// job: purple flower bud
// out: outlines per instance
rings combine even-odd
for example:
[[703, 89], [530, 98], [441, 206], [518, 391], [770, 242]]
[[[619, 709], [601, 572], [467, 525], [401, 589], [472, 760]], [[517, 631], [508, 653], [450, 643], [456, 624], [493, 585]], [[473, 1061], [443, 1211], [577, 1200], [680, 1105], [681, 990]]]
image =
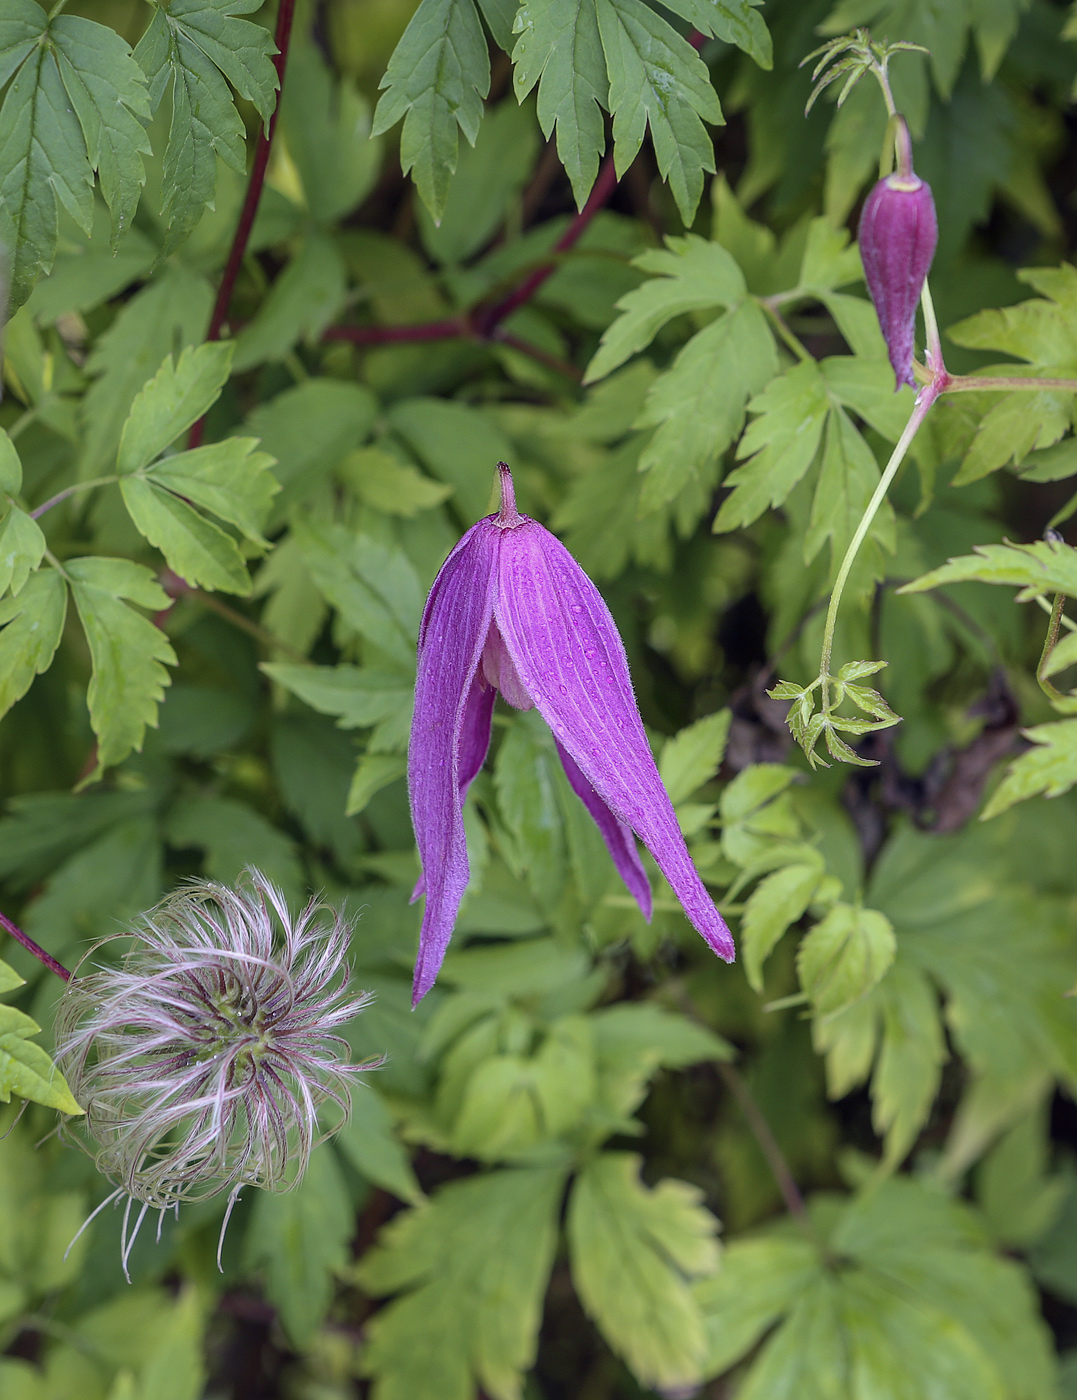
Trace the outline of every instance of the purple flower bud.
[[539, 523], [517, 512], [510, 469], [500, 463], [502, 510], [475, 523], [452, 551], [433, 584], [420, 627], [415, 705], [409, 750], [409, 795], [423, 873], [413, 897], [426, 893], [413, 993], [416, 1003], [431, 988], [443, 959], [470, 874], [461, 807], [488, 750], [496, 691], [516, 709], [536, 708], [550, 726], [570, 784], [598, 826], [618, 870], [647, 919], [651, 916], [651, 890], [634, 841], [637, 834], [644, 841], [696, 929], [722, 959], [733, 960], [733, 940], [694, 867], [651, 753], [633, 693], [625, 652], [610, 611], [596, 588], [562, 544]]
[[896, 387], [915, 384], [912, 366], [916, 311], [924, 280], [931, 265], [937, 242], [937, 220], [930, 186], [914, 174], [906, 176], [894, 172], [877, 183], [863, 206], [858, 236], [865, 277], [896, 376]]

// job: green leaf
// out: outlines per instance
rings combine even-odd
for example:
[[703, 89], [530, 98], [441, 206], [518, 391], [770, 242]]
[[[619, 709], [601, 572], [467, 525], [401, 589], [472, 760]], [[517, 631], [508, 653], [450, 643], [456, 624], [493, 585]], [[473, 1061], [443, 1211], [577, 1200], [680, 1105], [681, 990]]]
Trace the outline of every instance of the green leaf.
[[364, 810], [372, 797], [380, 790], [403, 776], [406, 770], [406, 759], [395, 754], [366, 754], [361, 759], [355, 770], [349, 790], [345, 812], [350, 817]]
[[829, 406], [825, 382], [815, 360], [799, 362], [749, 402], [748, 410], [757, 416], [744, 433], [737, 450], [737, 458], [750, 459], [730, 473], [724, 484], [734, 488], [721, 507], [713, 525], [716, 532], [730, 531], [750, 524], [768, 508], [781, 505], [812, 464], [820, 444]]
[[787, 929], [805, 913], [823, 877], [823, 863], [819, 859], [810, 862], [790, 864], [766, 876], [757, 886], [748, 900], [742, 920], [741, 949], [747, 980], [756, 992], [763, 992], [762, 965]]
[[218, 397], [230, 373], [234, 348], [230, 342], [214, 342], [184, 349], [176, 365], [171, 355], [165, 358], [158, 371], [135, 398], [121, 434], [116, 470], [122, 475], [131, 474], [147, 466], [208, 410]]
[[[60, 204], [88, 235], [91, 226], [93, 205], [93, 173], [86, 155], [85, 140], [60, 75], [55, 51], [43, 42], [34, 42], [28, 50], [21, 35], [14, 44], [15, 55], [26, 55], [9, 86], [0, 111], [0, 243], [13, 251], [10, 273], [11, 304], [16, 308], [25, 301], [40, 273], [51, 269], [58, 236]], [[15, 0], [27, 23], [36, 26], [35, 40], [49, 28], [45, 12], [31, 0]]]
[[29, 514], [12, 504], [0, 521], [0, 596], [10, 588], [12, 595], [17, 595], [22, 589], [31, 573], [37, 569], [45, 553], [46, 543], [43, 533]]
[[1073, 1178], [1066, 1172], [1050, 1173], [1050, 1141], [1045, 1100], [1025, 1114], [995, 1145], [982, 1162], [976, 1174], [977, 1198], [997, 1240], [1009, 1248], [1025, 1249], [1043, 1239], [1055, 1225], [1066, 1197], [1073, 1190]]
[[25, 984], [25, 980], [12, 968], [5, 962], [0, 961], [0, 994], [13, 990]]
[[1043, 594], [1060, 592], [1077, 597], [1077, 549], [1054, 541], [1035, 541], [1028, 544], [998, 544], [976, 545], [974, 554], [952, 558], [945, 564], [901, 588], [901, 593], [917, 593], [945, 584], [974, 580], [995, 584], [1019, 586], [1018, 602]]
[[870, 991], [883, 977], [894, 960], [896, 942], [891, 922], [878, 911], [840, 903], [832, 908], [801, 942], [797, 955], [797, 967], [801, 985], [811, 999], [815, 1015], [826, 1016], [838, 1012]]
[[556, 131], [557, 152], [571, 183], [577, 207], [582, 208], [593, 185], [605, 143], [602, 110], [609, 107], [609, 87], [596, 14], [595, 0], [543, 0], [539, 3], [521, 3], [513, 23], [513, 31], [519, 35], [512, 53], [514, 91], [520, 103], [538, 83], [537, 113], [543, 133], [548, 140]]
[[1048, 797], [1056, 797], [1070, 790], [1077, 781], [1077, 721], [1073, 719], [1031, 727], [1022, 732], [1036, 746], [1018, 757], [1009, 767], [1003, 780], [992, 794], [982, 814], [983, 821], [996, 816], [1015, 804], [1041, 794]]
[[[203, 1357], [205, 1346], [205, 1302], [198, 1287], [187, 1285], [162, 1316], [154, 1319], [156, 1325], [148, 1329], [152, 1348], [141, 1372], [137, 1400], [198, 1400], [206, 1382], [206, 1370]], [[120, 1400], [120, 1396], [110, 1396], [110, 1400]]]
[[309, 1347], [325, 1320], [334, 1292], [334, 1275], [348, 1262], [348, 1244], [355, 1227], [354, 1213], [334, 1151], [326, 1143], [312, 1151], [306, 1173], [294, 1189], [277, 1194], [259, 1191], [247, 1245], [249, 1260], [266, 1263], [266, 1291], [291, 1341], [299, 1348]]
[[243, 557], [231, 536], [208, 520], [178, 496], [160, 486], [152, 479], [128, 476], [121, 480], [120, 487], [124, 503], [138, 531], [162, 552], [170, 568], [190, 584], [242, 595], [251, 593], [251, 583]]
[[714, 172], [713, 143], [702, 122], [722, 123], [722, 111], [707, 69], [691, 45], [640, 0], [595, 0], [599, 30], [609, 78], [609, 107], [613, 114], [614, 157], [618, 175], [623, 174], [635, 157], [649, 128], [660, 173], [667, 180], [686, 226], [693, 220], [702, 190], [704, 171]]
[[738, 435], [744, 423], [745, 403], [773, 378], [779, 367], [773, 339], [760, 308], [748, 299], [695, 335], [679, 353], [672, 367], [653, 383], [635, 426], [658, 428], [642, 455], [638, 469], [647, 473], [641, 492], [640, 511], [646, 514], [673, 499], [684, 486], [713, 466]]
[[62, 635], [66, 612], [67, 592], [63, 577], [56, 569], [48, 568], [31, 575], [17, 597], [0, 601], [0, 691], [0, 716], [4, 715], [28, 690], [36, 674], [42, 674], [51, 664]]
[[487, 513], [491, 509], [496, 465], [499, 460], [512, 460], [515, 455], [511, 441], [490, 416], [480, 410], [459, 402], [424, 398], [404, 400], [392, 406], [387, 416], [390, 423], [433, 475], [453, 488], [457, 507], [468, 522]]
[[151, 110], [157, 110], [168, 87], [172, 85], [172, 116], [164, 158], [162, 216], [166, 226], [165, 255], [185, 239], [215, 196], [218, 156], [242, 175], [245, 170], [245, 131], [224, 78], [253, 103], [266, 123], [272, 111], [278, 79], [269, 55], [273, 46], [269, 33], [260, 26], [235, 16], [259, 7], [254, 0], [172, 0], [166, 9], [158, 3], [134, 55], [148, 78]]
[[17, 452], [7, 432], [0, 428], [0, 490], [13, 495], [19, 494], [22, 487], [22, 466]]
[[374, 1400], [411, 1400], [430, 1391], [430, 1377], [435, 1375], [438, 1400], [471, 1400], [478, 1385], [495, 1400], [518, 1400], [524, 1372], [533, 1364], [544, 1296], [557, 1240], [557, 1215], [565, 1177], [558, 1167], [494, 1171], [443, 1186], [429, 1202], [396, 1217], [361, 1260], [356, 1271], [362, 1288], [376, 1296], [407, 1291], [379, 1312], [369, 1324], [361, 1362], [363, 1374], [374, 1377]]
[[347, 665], [333, 667], [264, 663], [260, 669], [320, 713], [337, 717], [339, 728], [346, 729], [379, 725], [384, 729], [393, 721], [392, 730], [399, 738], [398, 748], [404, 748], [411, 715], [413, 688], [401, 675]]
[[175, 348], [202, 341], [211, 311], [213, 294], [207, 281], [182, 267], [168, 267], [122, 306], [111, 325], [96, 341], [86, 363], [86, 372], [96, 378], [82, 400], [83, 437], [79, 464], [84, 480], [113, 471], [121, 433], [135, 398]]
[[142, 157], [151, 150], [144, 128], [150, 114], [145, 79], [126, 42], [110, 28], [75, 16], [59, 15], [49, 26], [60, 75], [82, 129], [90, 164], [98, 174], [101, 192], [111, 213], [113, 253], [132, 221], [145, 178]]
[[697, 721], [664, 743], [659, 762], [659, 771], [671, 800], [676, 804], [687, 798], [714, 775], [721, 762], [725, 750], [731, 719], [731, 710], [724, 709]]
[[400, 152], [403, 173], [411, 172], [421, 198], [437, 222], [444, 211], [451, 175], [456, 170], [459, 128], [474, 146], [490, 84], [490, 69], [486, 41], [472, 0], [422, 0], [397, 46], [379, 86], [385, 89], [374, 114], [373, 134], [379, 135], [404, 118]]
[[545, 725], [517, 721], [498, 750], [494, 776], [499, 808], [516, 843], [515, 860], [536, 897], [544, 907], [555, 907], [563, 888], [566, 875], [566, 857], [561, 810], [557, 795], [562, 766]]
[[383, 142], [370, 138], [371, 119], [368, 103], [346, 75], [333, 76], [316, 43], [301, 42], [294, 33], [287, 64], [287, 81], [281, 98], [278, 141], [282, 137], [299, 173], [306, 204], [316, 223], [328, 225], [354, 209], [371, 189], [378, 176]]
[[733, 257], [720, 245], [691, 234], [681, 237], [666, 237], [666, 249], [647, 252], [634, 260], [633, 266], [656, 275], [636, 289], [626, 294], [617, 304], [623, 314], [604, 332], [599, 348], [588, 367], [584, 381], [590, 383], [609, 374], [631, 356], [646, 347], [662, 327], [679, 314], [715, 306], [731, 306], [743, 300], [746, 290], [743, 276]]
[[726, 43], [735, 45], [749, 55], [763, 69], [770, 70], [773, 62], [772, 40], [763, 18], [754, 7], [762, 0], [673, 0], [667, 8], [681, 16], [706, 36], [718, 38]]
[[721, 1269], [712, 1277], [696, 1283], [693, 1292], [703, 1312], [708, 1345], [703, 1371], [706, 1376], [720, 1374], [753, 1348], [764, 1335], [816, 1282], [819, 1266], [817, 1252], [809, 1241], [792, 1237], [769, 1237], [731, 1242], [723, 1251]]
[[285, 833], [248, 805], [230, 798], [211, 796], [191, 796], [177, 802], [168, 821], [168, 841], [172, 846], [198, 848], [205, 852], [205, 872], [211, 878], [226, 884], [236, 884], [247, 865], [253, 865], [282, 887], [290, 898], [298, 896], [304, 885], [294, 843]]
[[338, 469], [338, 475], [350, 485], [364, 502], [383, 512], [411, 518], [420, 512], [440, 504], [454, 492], [452, 487], [433, 480], [381, 448], [369, 447], [355, 450], [345, 458]]
[[83, 1110], [74, 1099], [64, 1078], [43, 1049], [29, 1040], [41, 1029], [32, 1019], [10, 1006], [0, 1006], [0, 1102], [10, 1102], [12, 1092], [30, 1100], [72, 1115], [81, 1115]]
[[381, 1096], [365, 1083], [352, 1086], [352, 1113], [348, 1122], [335, 1136], [334, 1140], [338, 1148], [362, 1176], [411, 1205], [418, 1205], [424, 1198], [406, 1151], [393, 1132], [391, 1116]]
[[[874, 454], [843, 408], [836, 408], [829, 413], [823, 448], [820, 475], [813, 499], [811, 516], [804, 540], [804, 558], [809, 562], [828, 540], [831, 545], [832, 573], [836, 569], [860, 521], [879, 480], [880, 471]], [[885, 500], [872, 526], [872, 536], [881, 540], [893, 541], [893, 511]]]
[[347, 294], [347, 280], [344, 262], [334, 240], [318, 230], [312, 230], [303, 241], [295, 255], [276, 279], [252, 320], [242, 329], [235, 343], [235, 371], [243, 371], [265, 362], [282, 360], [301, 339], [311, 344], [316, 343], [328, 325], [339, 315]]
[[269, 547], [261, 531], [274, 499], [281, 488], [272, 471], [274, 458], [257, 450], [257, 438], [229, 437], [217, 443], [169, 456], [156, 463], [146, 474], [147, 481], [208, 510], [218, 517], [236, 526], [249, 540], [265, 548]]
[[650, 1189], [639, 1181], [640, 1157], [630, 1153], [602, 1153], [586, 1164], [574, 1184], [568, 1211], [568, 1234], [573, 1281], [583, 1305], [611, 1347], [622, 1356], [642, 1384], [664, 1389], [699, 1384], [707, 1345], [701, 1312], [688, 1281], [715, 1273], [719, 1265], [715, 1218], [701, 1205], [701, 1191], [684, 1182], [667, 1179]]
[[385, 545], [369, 536], [356, 535], [342, 526], [300, 521], [293, 528], [311, 576], [324, 597], [339, 610], [343, 621], [373, 643], [407, 672], [413, 667], [415, 641], [422, 610], [422, 595], [414, 567], [401, 549]]
[[167, 608], [170, 600], [145, 567], [121, 559], [83, 558], [68, 560], [64, 567], [91, 653], [92, 673], [88, 694], [91, 725], [97, 737], [97, 763], [89, 781], [98, 778], [105, 768], [122, 761], [132, 749], [140, 750], [146, 725], [156, 726], [157, 709], [169, 679], [165, 666], [178, 664], [166, 635], [122, 600], [157, 610]]

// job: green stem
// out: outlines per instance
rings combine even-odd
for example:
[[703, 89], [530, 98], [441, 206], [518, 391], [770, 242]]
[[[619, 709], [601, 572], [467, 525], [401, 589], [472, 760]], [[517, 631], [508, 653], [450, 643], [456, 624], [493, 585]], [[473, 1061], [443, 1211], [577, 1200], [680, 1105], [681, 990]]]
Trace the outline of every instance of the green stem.
[[1050, 699], [1055, 700], [1064, 698], [1045, 674], [1045, 669], [1051, 654], [1056, 645], [1063, 617], [1066, 595], [1061, 593], [1055, 595], [1051, 611], [1048, 629], [1041, 655], [1037, 668], [1036, 677], [1041, 689]]
[[950, 377], [944, 392], [950, 393], [987, 390], [996, 391], [1053, 389], [1077, 393], [1077, 379], [1004, 376], [959, 376], [955, 375]]
[[831, 660], [838, 608], [844, 588], [856, 557], [878, 510], [918, 430], [941, 391], [938, 383], [931, 383], [923, 389], [896, 445], [842, 560], [830, 599], [826, 617], [821, 659], [820, 676], [823, 682], [822, 704], [824, 712], [829, 711], [829, 684]]
[[780, 338], [801, 362], [813, 359], [813, 358], [788, 325], [775, 303], [777, 298], [760, 298], [759, 303], [763, 310], [769, 315]]
[[889, 117], [893, 118], [898, 114], [890, 84], [888, 73], [888, 57], [881, 60], [878, 60], [871, 65], [872, 70], [878, 81], [884, 97]]
[[939, 327], [927, 278], [925, 277], [921, 293], [921, 306], [924, 316], [926, 336], [926, 356], [928, 369], [936, 376], [943, 376], [945, 382], [942, 387], [947, 389], [953, 381], [945, 369]]
[[88, 481], [77, 483], [61, 491], [30, 512], [31, 518], [36, 520], [59, 503], [77, 493], [95, 488], [103, 485], [114, 484], [120, 480], [119, 475], [110, 475]]
[[26, 428], [30, 426], [37, 416], [42, 405], [39, 403], [26, 409], [6, 432], [11, 441], [15, 441]]

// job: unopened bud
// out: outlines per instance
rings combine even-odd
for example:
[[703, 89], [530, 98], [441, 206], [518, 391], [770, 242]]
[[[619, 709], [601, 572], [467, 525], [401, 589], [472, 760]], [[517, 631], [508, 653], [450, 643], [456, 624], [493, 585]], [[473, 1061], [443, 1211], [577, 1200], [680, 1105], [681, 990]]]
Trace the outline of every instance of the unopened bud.
[[865, 277], [887, 346], [889, 357], [895, 372], [897, 387], [915, 384], [912, 372], [916, 307], [937, 245], [937, 220], [930, 186], [913, 173], [906, 175], [894, 173], [880, 180], [866, 199], [861, 217], [858, 236]]

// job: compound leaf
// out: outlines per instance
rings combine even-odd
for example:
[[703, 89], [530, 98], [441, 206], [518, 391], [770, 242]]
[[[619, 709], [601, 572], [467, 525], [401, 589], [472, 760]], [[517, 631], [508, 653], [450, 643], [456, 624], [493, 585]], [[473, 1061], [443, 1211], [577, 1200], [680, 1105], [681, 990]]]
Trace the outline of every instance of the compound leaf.
[[61, 639], [66, 612], [67, 592], [63, 577], [56, 569], [48, 568], [32, 574], [16, 597], [0, 601], [0, 675], [0, 717], [28, 691], [35, 675], [48, 670]]

